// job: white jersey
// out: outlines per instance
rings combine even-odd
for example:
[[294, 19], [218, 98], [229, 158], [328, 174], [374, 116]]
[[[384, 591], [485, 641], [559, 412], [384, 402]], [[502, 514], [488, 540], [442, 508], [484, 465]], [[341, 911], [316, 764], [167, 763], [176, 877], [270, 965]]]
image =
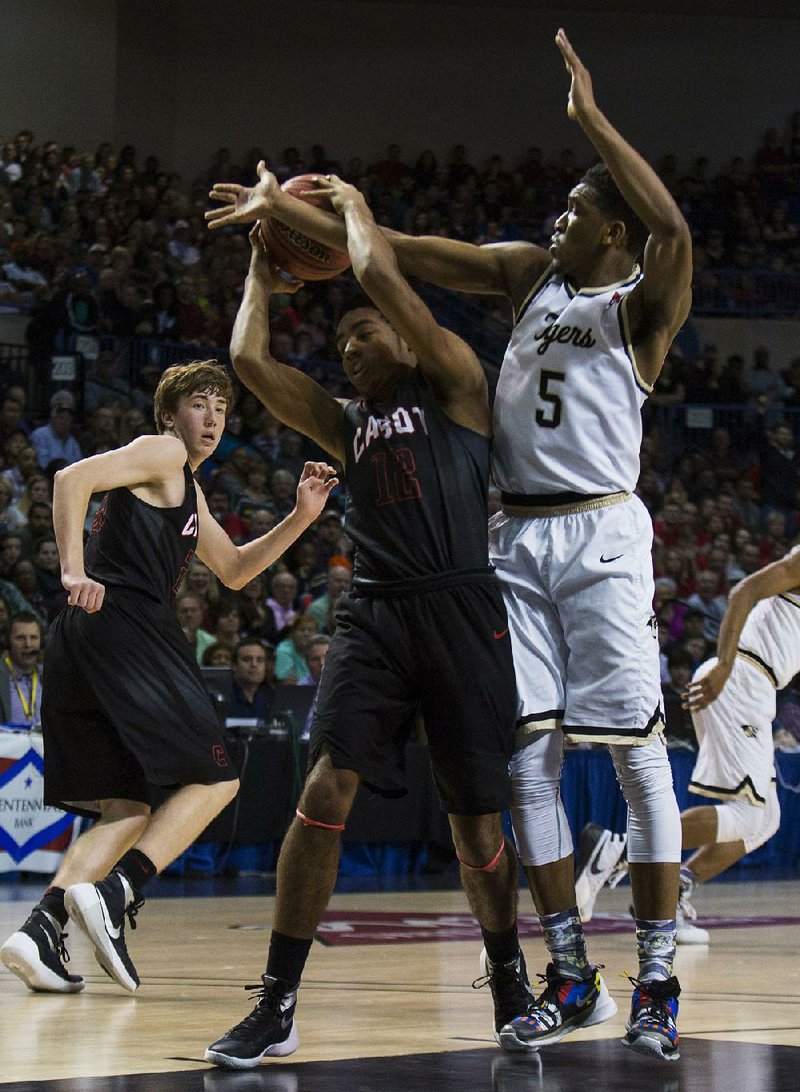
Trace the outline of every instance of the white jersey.
[[759, 601], [752, 609], [742, 630], [738, 643], [739, 655], [750, 658], [768, 674], [776, 689], [783, 689], [800, 671], [800, 592], [794, 591]]
[[[744, 798], [762, 808], [769, 799], [770, 784], [774, 777], [774, 755], [772, 739], [772, 724], [776, 709], [776, 691], [785, 687], [800, 670], [800, 591], [793, 591], [758, 601], [748, 615], [739, 638], [737, 655], [732, 672], [719, 697], [704, 710], [692, 714], [701, 747], [689, 786], [693, 792], [722, 799]], [[714, 659], [699, 667], [694, 678], [700, 677], [716, 663]]]
[[493, 475], [501, 491], [524, 496], [557, 493], [604, 494], [633, 491], [638, 480], [641, 437], [641, 407], [652, 388], [639, 375], [630, 341], [625, 304], [628, 295], [640, 278], [638, 266], [628, 280], [604, 287], [577, 290], [550, 266], [537, 282], [519, 312], [503, 362], [494, 407]]

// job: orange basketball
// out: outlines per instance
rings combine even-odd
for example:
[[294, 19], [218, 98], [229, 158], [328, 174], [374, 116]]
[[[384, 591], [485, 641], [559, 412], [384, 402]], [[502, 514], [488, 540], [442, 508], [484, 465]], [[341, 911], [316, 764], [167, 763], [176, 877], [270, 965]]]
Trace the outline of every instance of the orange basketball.
[[[292, 276], [305, 281], [318, 281], [336, 277], [351, 265], [348, 251], [333, 249], [312, 239], [276, 218], [270, 217], [261, 221], [262, 238], [269, 254], [279, 267]], [[293, 196], [327, 211], [333, 211], [328, 198], [318, 196], [313, 180], [317, 175], [305, 174], [288, 179], [281, 188]]]

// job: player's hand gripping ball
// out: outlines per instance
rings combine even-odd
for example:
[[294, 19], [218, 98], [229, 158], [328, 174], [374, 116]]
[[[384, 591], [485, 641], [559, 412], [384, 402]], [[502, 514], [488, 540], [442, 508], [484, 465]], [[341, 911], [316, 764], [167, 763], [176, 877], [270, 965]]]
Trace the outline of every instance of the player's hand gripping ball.
[[[336, 277], [351, 265], [348, 251], [333, 249], [312, 239], [276, 218], [270, 217], [261, 221], [261, 235], [269, 256], [284, 272], [302, 281], [320, 281]], [[329, 198], [317, 195], [315, 181], [318, 175], [306, 174], [290, 178], [280, 187], [289, 194], [324, 210], [333, 212]]]

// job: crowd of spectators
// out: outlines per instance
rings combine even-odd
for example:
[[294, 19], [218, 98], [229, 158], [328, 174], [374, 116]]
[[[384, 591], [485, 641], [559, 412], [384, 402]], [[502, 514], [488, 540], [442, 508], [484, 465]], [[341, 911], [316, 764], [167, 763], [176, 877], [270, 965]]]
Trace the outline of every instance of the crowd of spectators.
[[[228, 149], [219, 149], [204, 175], [188, 184], [150, 155], [142, 159], [131, 144], [117, 150], [105, 142], [92, 154], [48, 140], [38, 145], [31, 131], [21, 131], [0, 146], [0, 306], [33, 308], [28, 340], [35, 359], [84, 336], [150, 337], [208, 348], [226, 347], [242, 290], [248, 244], [243, 231], [208, 232], [203, 219], [211, 183], [221, 181], [254, 182], [257, 160], [265, 158], [281, 181], [303, 172], [337, 172], [363, 190], [380, 224], [415, 234], [431, 233], [476, 243], [521, 239], [548, 245], [554, 220], [564, 207], [566, 194], [587, 167], [567, 148], [550, 162], [536, 146], [509, 160], [497, 153], [481, 164], [473, 164], [464, 145], [456, 145], [441, 164], [431, 149], [406, 158], [395, 143], [371, 163], [356, 156], [337, 160], [316, 144], [307, 156], [290, 147], [272, 161], [262, 148], [253, 148], [237, 163]], [[736, 157], [714, 178], [704, 157], [682, 165], [674, 154], [664, 155], [658, 170], [688, 218], [694, 238], [695, 294], [700, 301], [720, 296], [719, 309], [758, 304], [758, 273], [800, 273], [800, 111], [791, 117], [785, 136], [771, 128], [750, 158]], [[332, 332], [342, 304], [342, 284], [308, 285], [295, 298], [281, 301], [273, 318], [273, 347], [278, 358], [312, 368], [332, 359]], [[730, 289], [723, 273], [737, 274]]]
[[[0, 645], [7, 647], [7, 616], [28, 609], [46, 626], [65, 602], [52, 523], [52, 479], [58, 467], [153, 431], [152, 397], [163, 363], [155, 359], [132, 374], [111, 339], [151, 338], [192, 344], [200, 357], [226, 349], [247, 269], [247, 240], [243, 231], [208, 232], [203, 219], [211, 182], [253, 180], [262, 149], [252, 149], [239, 165], [222, 148], [203, 177], [187, 187], [150, 155], [141, 164], [135, 148], [103, 145], [92, 155], [21, 133], [0, 148], [0, 306], [31, 309], [28, 338], [33, 366], [59, 348], [77, 347], [90, 363], [83, 389], [56, 391], [44, 407], [31, 405], [25, 384], [6, 383], [0, 393]], [[656, 597], [665, 691], [674, 738], [691, 740], [690, 726], [675, 699], [692, 669], [712, 652], [726, 596], [734, 582], [785, 552], [797, 533], [800, 462], [792, 416], [800, 405], [800, 356], [780, 372], [760, 349], [751, 362], [736, 354], [723, 362], [712, 344], [690, 360], [674, 347], [650, 401], [638, 491], [654, 518]], [[567, 149], [552, 163], [531, 147], [513, 164], [494, 154], [483, 166], [473, 166], [463, 145], [456, 146], [442, 165], [430, 150], [407, 162], [396, 144], [370, 165], [357, 157], [338, 162], [317, 144], [306, 158], [290, 147], [271, 165], [281, 180], [308, 171], [340, 174], [365, 192], [380, 223], [412, 233], [436, 233], [477, 243], [522, 238], [546, 244], [566, 194], [586, 167]], [[314, 637], [331, 635], [337, 598], [350, 584], [352, 545], [342, 531], [341, 510], [335, 497], [316, 525], [280, 562], [232, 596], [198, 560], [190, 567], [176, 607], [200, 664], [237, 667], [242, 638], [263, 650], [262, 697], [275, 685], [302, 685], [315, 680], [309, 653]], [[696, 287], [703, 293], [724, 270], [800, 273], [800, 112], [784, 138], [771, 129], [749, 163], [738, 158], [714, 179], [702, 158], [687, 169], [665, 155], [659, 172], [687, 214], [695, 240]], [[220, 448], [199, 474], [213, 515], [237, 543], [262, 534], [290, 511], [302, 462], [316, 453], [301, 436], [280, 426], [250, 393], [239, 389]], [[346, 293], [338, 279], [273, 299], [270, 340], [275, 357], [310, 372], [337, 395], [350, 393], [341, 371], [333, 366], [332, 336]], [[684, 403], [747, 406], [746, 442], [722, 426], [675, 434], [669, 407]]]

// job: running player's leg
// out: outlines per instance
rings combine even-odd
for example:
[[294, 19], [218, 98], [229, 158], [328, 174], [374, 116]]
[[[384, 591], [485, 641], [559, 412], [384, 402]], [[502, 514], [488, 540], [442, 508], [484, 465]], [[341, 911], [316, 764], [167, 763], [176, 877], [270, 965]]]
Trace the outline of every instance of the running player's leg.
[[299, 1039], [294, 1020], [298, 989], [317, 927], [335, 885], [342, 832], [360, 781], [384, 795], [400, 795], [405, 791], [404, 748], [415, 717], [413, 695], [393, 653], [402, 659], [405, 650], [391, 611], [383, 612], [380, 602], [363, 600], [340, 607], [339, 624], [330, 646], [313, 721], [309, 753], [310, 772], [295, 817], [284, 840], [278, 862], [275, 912], [263, 985], [254, 1011], [208, 1047], [205, 1059], [228, 1069], [254, 1069], [264, 1058], [288, 1055], [298, 1049]]

